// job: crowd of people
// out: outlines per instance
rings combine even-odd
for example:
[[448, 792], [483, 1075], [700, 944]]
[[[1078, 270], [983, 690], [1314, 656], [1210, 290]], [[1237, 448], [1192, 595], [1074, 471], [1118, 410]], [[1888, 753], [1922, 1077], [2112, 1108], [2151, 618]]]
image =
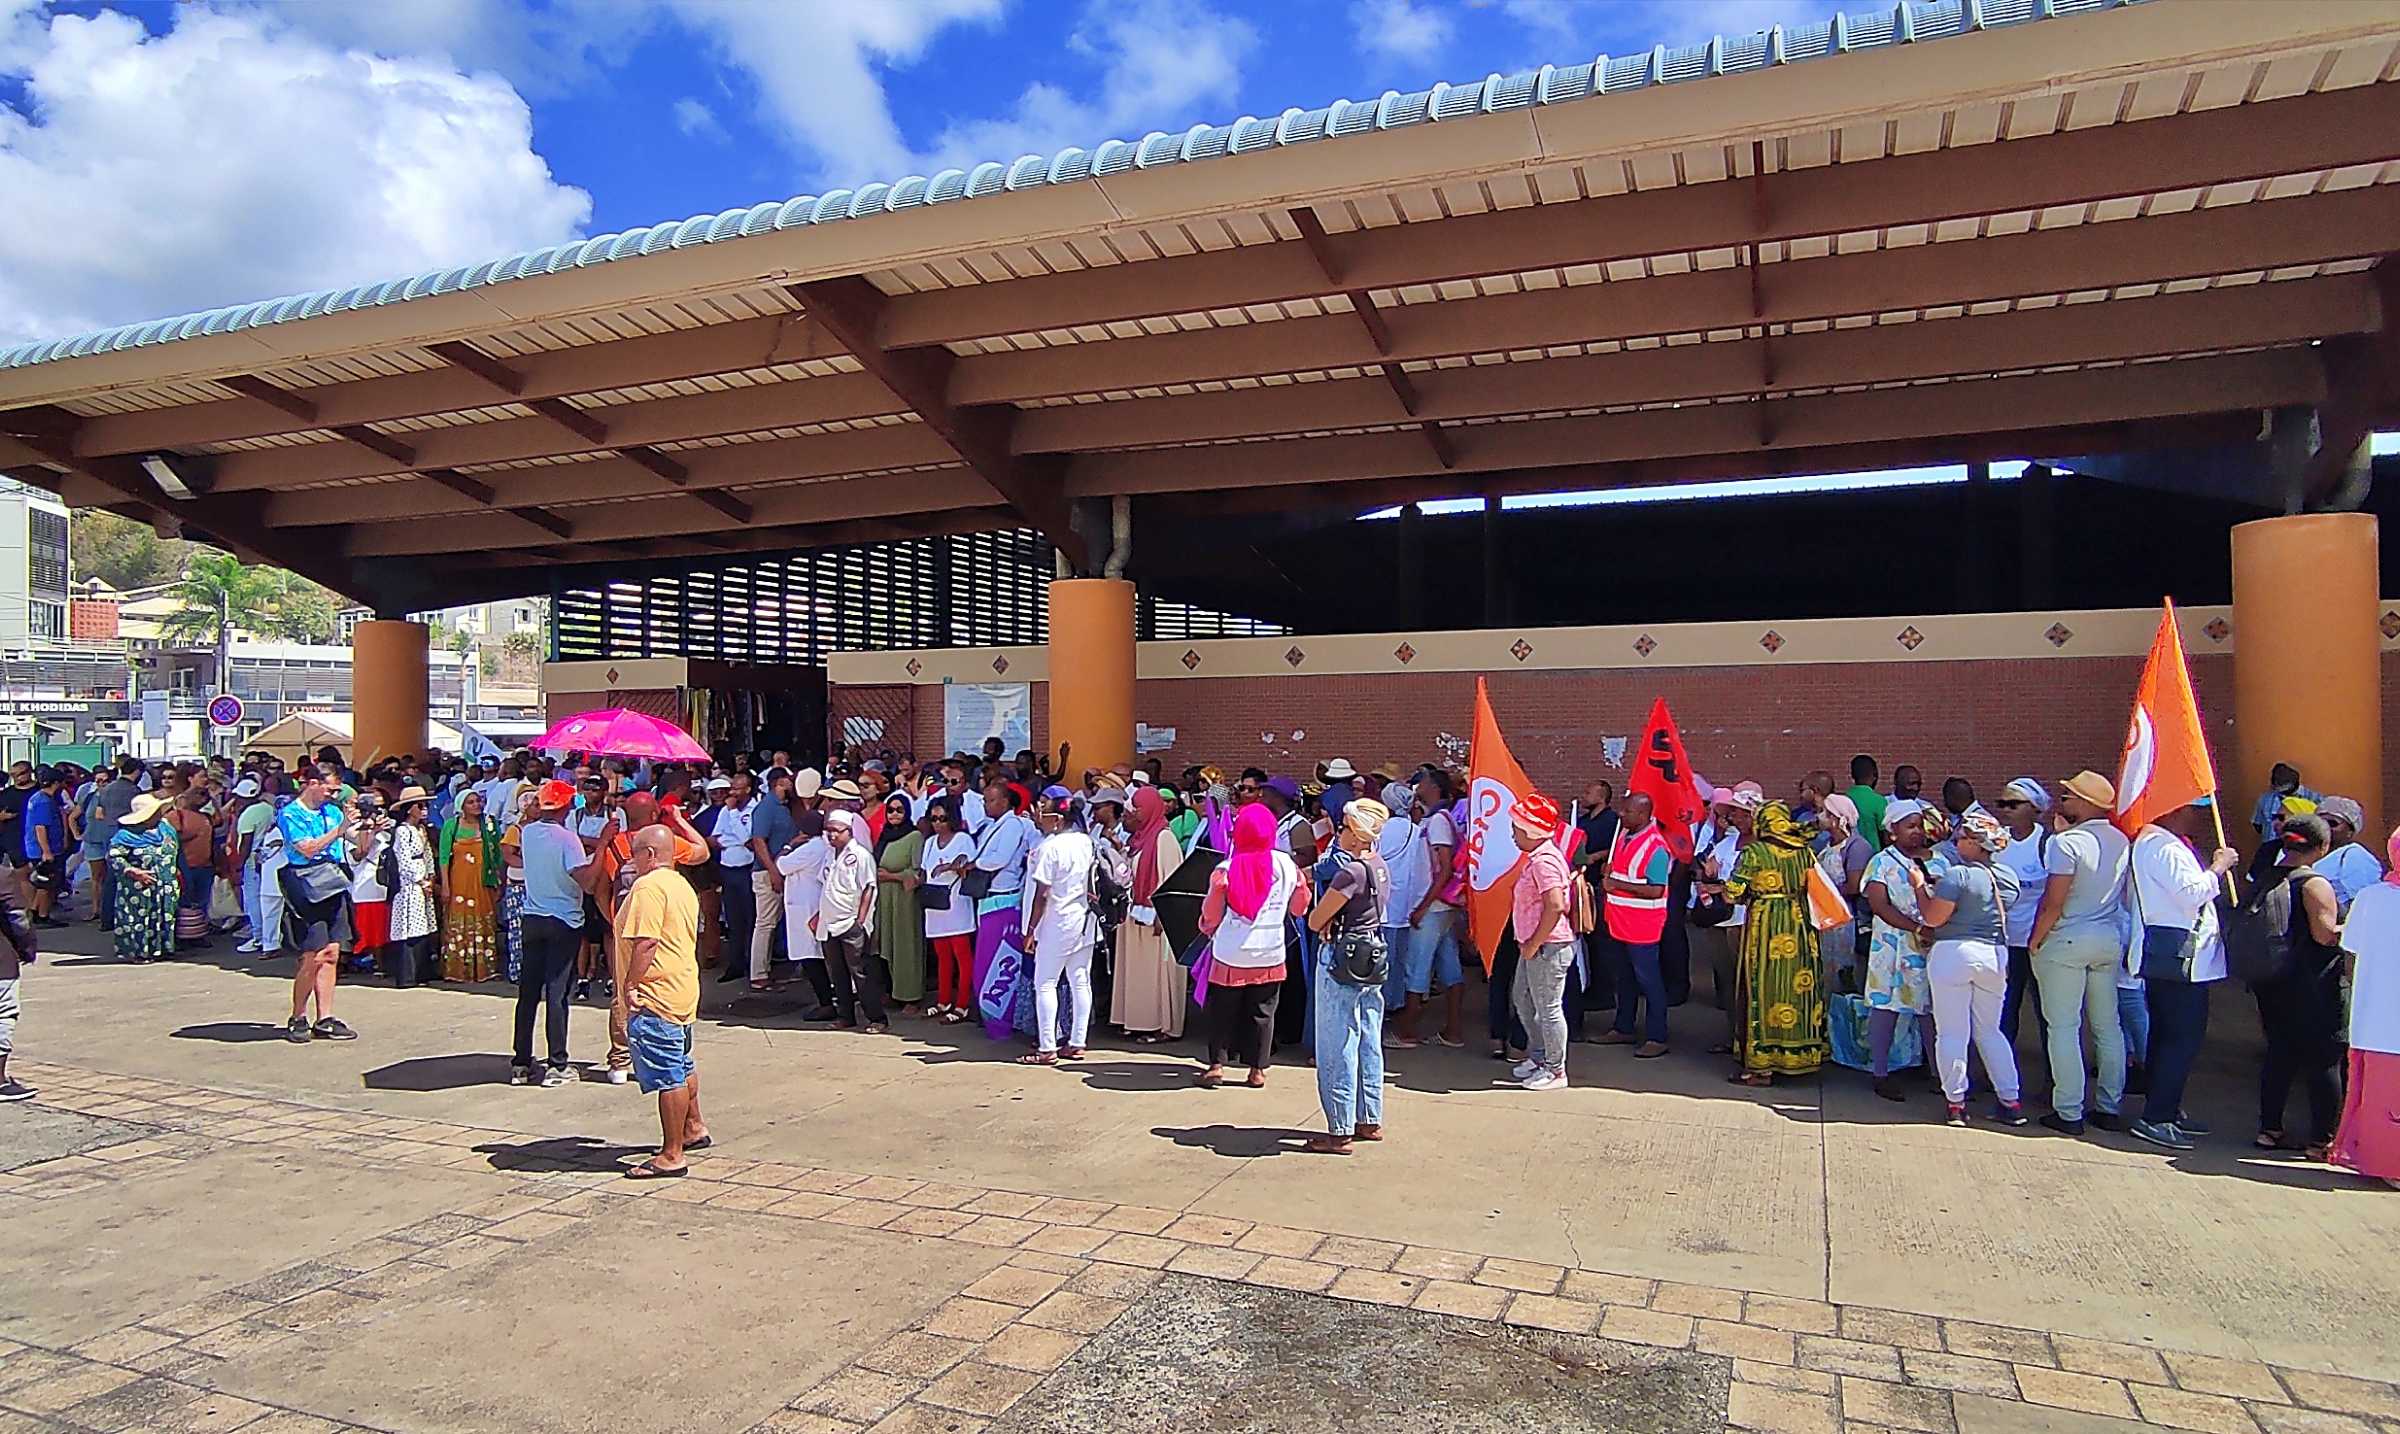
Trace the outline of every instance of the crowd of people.
[[[1467, 1044], [1471, 983], [1484, 979], [1483, 1036], [1527, 1092], [1564, 1089], [1574, 1043], [1627, 1047], [1637, 1061], [1670, 1053], [1668, 1015], [1704, 974], [1721, 1017], [1708, 1031], [1732, 1081], [1754, 1087], [1854, 1064], [1888, 1100], [1930, 1083], [1950, 1124], [1966, 1124], [1978, 1093], [2001, 1124], [2029, 1124], [2017, 1033], [2031, 1007], [2054, 1132], [2114, 1131], [2178, 1152], [2212, 1132], [2183, 1099], [2220, 982], [2249, 985], [2265, 1036], [2255, 1142], [2400, 1181], [2400, 878], [2360, 841], [2361, 805], [2312, 791], [2286, 766], [2250, 814], [2251, 858], [2224, 842], [2206, 802], [2165, 816], [2129, 838], [2111, 822], [2116, 792], [2100, 773], [2007, 780], [1988, 804], [1958, 775], [1927, 801], [1920, 771], [1854, 758], [1848, 788], [1816, 770], [1778, 799], [1755, 781], [1701, 786], [1707, 812], [1695, 831], [1666, 831], [1649, 798], [1594, 781], [1569, 807], [1537, 792], [1514, 801], [1507, 833], [1520, 850], [1507, 923], [1478, 951], [1465, 921], [1468, 830], [1460, 774], [1439, 764], [1324, 762], [1306, 777], [1149, 763], [1083, 770], [993, 743], [932, 762], [859, 752], [822, 773], [772, 751], [683, 765], [541, 753], [381, 761], [359, 773], [331, 748], [289, 770], [271, 756], [84, 771], [18, 766], [0, 806], [0, 839], [28, 911], [17, 945], [64, 921], [80, 884], [123, 959], [156, 961], [237, 933], [241, 954], [297, 953], [287, 1039], [354, 1039], [333, 1009], [340, 970], [374, 970], [393, 983], [510, 981], [517, 987], [511, 1081], [552, 1086], [571, 1080], [567, 1010], [578, 999], [609, 1003], [608, 1079], [660, 1095], [663, 1145], [638, 1178], [670, 1178], [707, 1141], [691, 1054], [704, 968], [749, 993], [797, 992], [801, 1018], [881, 1034], [902, 1018], [1025, 1040], [1033, 1067], [1082, 1060], [1098, 1025], [1144, 1045], [1200, 1037], [1198, 1084], [1265, 1086], [1277, 1049], [1296, 1046], [1313, 1065], [1328, 1129], [1307, 1148], [1335, 1155], [1381, 1139], [1386, 1052]], [[16, 1016], [16, 957], [5, 958], [0, 1034]], [[2286, 1115], [2294, 1083], [2306, 1098], [2300, 1126]]]

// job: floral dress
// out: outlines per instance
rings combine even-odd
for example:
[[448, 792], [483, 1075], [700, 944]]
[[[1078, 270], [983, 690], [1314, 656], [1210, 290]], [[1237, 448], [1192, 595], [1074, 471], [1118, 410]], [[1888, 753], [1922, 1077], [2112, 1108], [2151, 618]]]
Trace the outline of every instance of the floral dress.
[[449, 895], [443, 918], [442, 969], [447, 980], [469, 982], [492, 980], [497, 962], [498, 833], [488, 820], [478, 823], [456, 816], [443, 827], [439, 848]]
[[[1865, 988], [1865, 1004], [1871, 1009], [1886, 1009], [1922, 1015], [1930, 1012], [1930, 991], [1925, 952], [1917, 949], [1912, 933], [1890, 925], [1878, 917], [1873, 919]], [[1893, 846], [1880, 849], [1868, 864], [1861, 889], [1881, 881], [1894, 908], [1912, 918], [1919, 914], [1917, 895], [1910, 876], [1911, 862]], [[1928, 886], [1939, 879], [1951, 864], [1937, 853], [1929, 852], [1922, 866]], [[1867, 909], [1862, 896], [1861, 914]]]
[[392, 851], [396, 881], [390, 896], [390, 939], [396, 942], [431, 937], [437, 928], [436, 896], [430, 885], [435, 869], [435, 859], [428, 827], [403, 821], [392, 830]]
[[[119, 957], [138, 962], [164, 959], [175, 954], [175, 918], [179, 897], [180, 845], [162, 821], [142, 830], [120, 830], [109, 845], [107, 859], [113, 867], [114, 950]], [[134, 871], [147, 872], [154, 880], [146, 885], [131, 878]]]

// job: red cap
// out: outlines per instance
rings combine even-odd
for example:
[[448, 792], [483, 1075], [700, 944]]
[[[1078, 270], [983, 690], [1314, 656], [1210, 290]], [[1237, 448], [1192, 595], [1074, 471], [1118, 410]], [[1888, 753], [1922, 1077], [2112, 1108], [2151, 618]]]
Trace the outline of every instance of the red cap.
[[1561, 824], [1561, 812], [1555, 801], [1536, 791], [1520, 798], [1514, 808], [1513, 821], [1539, 834], [1547, 836], [1557, 832]]
[[552, 779], [544, 782], [537, 791], [537, 806], [545, 810], [562, 810], [573, 806], [576, 790], [573, 784], [562, 780]]

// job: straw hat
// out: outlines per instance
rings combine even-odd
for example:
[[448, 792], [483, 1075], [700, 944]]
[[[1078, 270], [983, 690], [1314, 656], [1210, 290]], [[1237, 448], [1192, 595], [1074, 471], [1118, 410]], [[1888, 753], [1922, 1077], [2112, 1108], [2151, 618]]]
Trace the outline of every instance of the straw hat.
[[391, 803], [389, 809], [394, 816], [401, 814], [406, 808], [413, 804], [423, 804], [430, 801], [430, 795], [421, 787], [411, 786], [404, 789]]
[[173, 804], [171, 798], [153, 793], [136, 795], [120, 825], [128, 827], [139, 827], [147, 825]]

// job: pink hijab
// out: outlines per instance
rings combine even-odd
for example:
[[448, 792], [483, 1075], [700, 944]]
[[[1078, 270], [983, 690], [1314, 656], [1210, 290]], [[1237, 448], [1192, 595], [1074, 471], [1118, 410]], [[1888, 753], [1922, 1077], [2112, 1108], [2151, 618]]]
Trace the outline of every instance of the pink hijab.
[[1262, 802], [1242, 807], [1233, 825], [1232, 852], [1226, 864], [1228, 904], [1245, 920], [1256, 920], [1273, 887], [1275, 871], [1273, 856], [1277, 820]]
[[2387, 852], [2388, 864], [2384, 879], [2386, 883], [2400, 886], [2400, 827], [2396, 827], [2387, 840]]

